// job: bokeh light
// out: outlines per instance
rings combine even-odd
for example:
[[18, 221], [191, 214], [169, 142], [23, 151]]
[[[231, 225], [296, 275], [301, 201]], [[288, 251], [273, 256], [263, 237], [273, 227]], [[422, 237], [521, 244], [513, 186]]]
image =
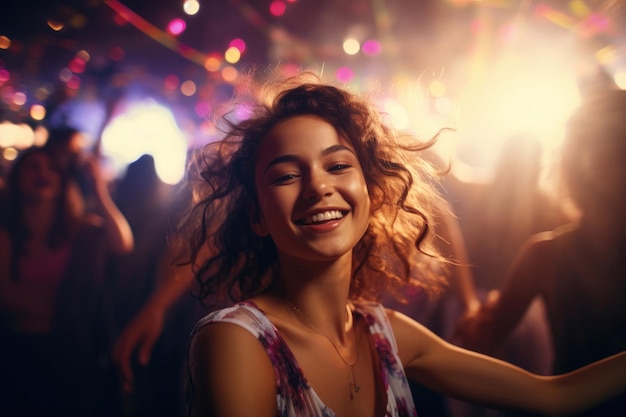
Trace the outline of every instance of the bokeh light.
[[17, 106], [23, 106], [26, 102], [27, 98], [25, 93], [24, 93], [20, 91], [15, 93], [13, 96], [12, 103]]
[[238, 63], [241, 57], [241, 51], [237, 48], [233, 46], [230, 46], [225, 52], [224, 57], [226, 61], [232, 64]]
[[70, 62], [68, 66], [69, 69], [73, 72], [78, 74], [83, 73], [86, 67], [86, 62], [82, 59], [78, 57], [74, 57]]
[[270, 13], [274, 16], [278, 17], [284, 15], [284, 14], [286, 10], [286, 3], [283, 1], [277, 0], [279, 1], [272, 1], [269, 8]]
[[379, 56], [382, 50], [382, 47], [379, 41], [370, 39], [365, 41], [362, 46], [362, 50], [365, 55], [372, 56]]
[[196, 83], [191, 80], [187, 80], [182, 83], [181, 82], [180, 90], [183, 95], [188, 96], [192, 96], [196, 93], [197, 89]]
[[186, 28], [186, 24], [184, 20], [178, 18], [173, 20], [169, 22], [167, 26], [167, 30], [171, 35], [176, 36], [180, 35], [181, 33], [185, 31]]
[[16, 159], [19, 154], [18, 150], [12, 147], [9, 147], [2, 150], [2, 156], [5, 160], [10, 161], [12, 161]]
[[204, 67], [207, 71], [214, 72], [218, 71], [221, 66], [221, 60], [219, 57], [215, 56], [210, 56], [208, 57], [207, 57], [204, 63]]
[[25, 149], [33, 145], [34, 141], [34, 133], [31, 127], [24, 123], [15, 124], [7, 121], [0, 122], [0, 148], [8, 148]]
[[235, 38], [237, 39], [233, 39], [229, 44], [229, 47], [233, 47], [240, 51], [240, 53], [244, 54], [242, 53], [244, 52], [246, 48], [246, 44], [245, 41], [239, 38]]
[[346, 54], [351, 55], [356, 55], [360, 50], [360, 44], [357, 39], [351, 38], [349, 38], [343, 41], [343, 49]]
[[75, 56], [76, 58], [86, 62], [90, 61], [91, 57], [89, 53], [85, 50], [84, 49], [79, 51], [78, 51]]
[[0, 86], [1, 86], [8, 81], [9, 81], [10, 77], [10, 74], [8, 70], [0, 68]]
[[188, 15], [192, 16], [195, 15], [199, 12], [200, 8], [200, 3], [196, 0], [184, 0], [183, 7], [184, 12]]
[[354, 71], [351, 68], [347, 67], [340, 67], [342, 68], [338, 68], [336, 72], [336, 76], [337, 80], [344, 83], [348, 83], [354, 79], [355, 75]]
[[44, 106], [40, 104], [33, 104], [35, 105], [31, 106], [30, 113], [30, 117], [34, 120], [39, 121], [43, 120], [46, 114], [46, 110]]
[[81, 80], [78, 76], [74, 75], [69, 78], [70, 79], [66, 82], [66, 86], [71, 90], [77, 90], [79, 89], [81, 84]]
[[55, 31], [61, 31], [64, 27], [64, 25], [60, 22], [52, 20], [48, 20], [47, 23], [50, 28]]
[[224, 81], [229, 82], [234, 82], [238, 77], [238, 73], [237, 69], [231, 66], [227, 66], [222, 69], [222, 70], [221, 74]]
[[0, 49], [4, 49], [5, 50], [10, 48], [11, 44], [11, 40], [6, 36], [2, 35], [1, 37], [0, 35]]
[[59, 76], [59, 80], [66, 83], [75, 75], [72, 72], [69, 68], [64, 68], [60, 71]]

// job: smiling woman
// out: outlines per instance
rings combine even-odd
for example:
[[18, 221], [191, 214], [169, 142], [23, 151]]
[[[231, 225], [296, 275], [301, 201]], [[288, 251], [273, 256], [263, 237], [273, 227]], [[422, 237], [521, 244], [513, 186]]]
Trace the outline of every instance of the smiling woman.
[[[416, 259], [420, 252], [436, 254], [426, 236], [431, 208], [439, 198], [431, 185], [435, 178], [433, 168], [419, 157], [410, 157], [429, 147], [431, 142], [421, 143], [410, 137], [398, 136], [383, 124], [379, 115], [369, 103], [334, 87], [321, 84], [314, 74], [304, 74], [281, 83], [266, 85], [259, 94], [257, 106], [252, 108], [249, 118], [238, 124], [230, 123], [231, 131], [222, 141], [211, 143], [195, 155], [190, 173], [192, 193], [201, 200], [182, 227], [197, 225], [202, 216], [207, 229], [194, 234], [194, 246], [198, 248], [205, 244], [220, 249], [199, 271], [200, 284], [199, 296], [223, 295], [226, 290], [231, 300], [243, 299], [257, 294], [269, 285], [278, 260], [275, 241], [259, 235], [250, 225], [262, 225], [263, 217], [278, 216], [274, 209], [263, 209], [262, 204], [279, 204], [272, 196], [282, 196], [300, 191], [303, 197], [296, 202], [293, 211], [283, 215], [294, 221], [328, 210], [338, 210], [352, 217], [367, 216], [369, 225], [357, 248], [355, 282], [350, 287], [355, 297], [363, 296], [373, 300], [378, 298], [378, 289], [368, 294], [372, 288], [385, 288], [397, 293], [405, 284], [436, 288], [442, 281], [442, 277], [406, 263], [404, 259]], [[394, 248], [382, 257], [372, 253], [374, 245], [391, 242]], [[321, 197], [319, 187], [331, 189], [333, 200], [324, 199], [316, 205], [305, 201]], [[385, 265], [405, 265], [406, 276], [401, 277], [389, 272]], [[369, 207], [353, 205], [356, 191], [366, 195]], [[352, 190], [341, 199], [330, 180]], [[221, 223], [222, 229], [212, 228]]]
[[[306, 74], [269, 87], [270, 97], [261, 95], [250, 118], [231, 127], [225, 138], [200, 150], [190, 175], [196, 203], [179, 230], [191, 234], [191, 263], [196, 266], [198, 297], [225, 297], [235, 304], [213, 311], [199, 321], [192, 334], [189, 353], [190, 412], [197, 416], [338, 416], [415, 416], [416, 410], [406, 376], [430, 388], [452, 396], [497, 407], [559, 415], [583, 409], [626, 390], [626, 355], [622, 354], [567, 375], [545, 378], [491, 358], [451, 346], [411, 319], [378, 303], [384, 292], [402, 297], [402, 289], [436, 290], [442, 282], [445, 262], [432, 247], [432, 219], [440, 201], [433, 184], [433, 170], [419, 155], [436, 140], [422, 143], [400, 135], [386, 126], [372, 106], [356, 96]], [[524, 391], [523, 398], [510, 394]]]
[[349, 255], [352, 247], [356, 245], [365, 232], [369, 222], [369, 201], [368, 192], [361, 167], [353, 147], [345, 138], [341, 137], [333, 126], [318, 116], [303, 115], [291, 117], [275, 126], [260, 144], [257, 156], [256, 180], [255, 185], [259, 197], [258, 218], [252, 225], [255, 232], [262, 236], [270, 235], [277, 246], [289, 248], [281, 254], [305, 259], [311, 257], [329, 259]]

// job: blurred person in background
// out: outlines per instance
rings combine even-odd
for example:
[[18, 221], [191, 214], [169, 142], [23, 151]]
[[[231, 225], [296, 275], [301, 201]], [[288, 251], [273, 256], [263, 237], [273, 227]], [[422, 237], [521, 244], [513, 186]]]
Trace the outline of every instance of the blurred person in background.
[[[164, 411], [174, 411], [184, 414], [184, 390], [185, 374], [178, 371], [185, 371], [188, 336], [199, 318], [219, 305], [206, 299], [201, 304], [192, 294], [195, 274], [193, 265], [188, 264], [180, 265], [177, 261], [184, 250], [183, 243], [173, 236], [169, 236], [165, 251], [156, 261], [155, 281], [149, 294], [137, 312], [125, 322], [121, 330], [116, 336], [112, 355], [126, 407], [125, 415], [140, 416], [148, 414], [152, 416], [168, 415]], [[174, 379], [158, 382], [153, 379], [167, 371]], [[163, 388], [169, 388], [172, 392], [164, 392]], [[206, 254], [201, 254], [199, 259], [204, 259]]]
[[91, 181], [91, 177], [89, 171], [89, 165], [96, 158], [93, 152], [86, 149], [87, 138], [86, 134], [72, 127], [66, 126], [58, 126], [50, 129], [44, 147], [54, 159], [56, 164], [68, 179], [70, 187], [76, 187], [82, 196], [84, 202], [90, 211], [94, 185]]
[[[117, 205], [128, 221], [133, 231], [135, 248], [133, 252], [112, 257], [109, 267], [114, 305], [116, 336], [129, 334], [125, 329], [140, 312], [151, 293], [160, 287], [160, 275], [169, 260], [167, 255], [168, 245], [167, 233], [177, 193], [177, 187], [164, 182], [158, 177], [153, 156], [145, 154], [128, 166], [125, 174], [115, 185], [113, 197]], [[184, 414], [183, 373], [187, 337], [199, 317], [193, 313], [197, 304], [191, 297], [185, 298], [182, 294], [168, 310], [167, 319], [159, 320], [152, 316], [145, 324], [158, 327], [160, 336], [154, 344], [154, 353], [149, 364], [144, 367], [133, 361], [133, 372], [138, 376], [134, 391], [123, 390], [122, 395], [121, 411], [124, 416], [163, 416], [172, 417]], [[143, 333], [133, 329], [129, 337], [141, 337]]]
[[[478, 312], [460, 324], [459, 331], [468, 347], [490, 353], [504, 342], [515, 328], [533, 300], [540, 298], [545, 304], [554, 350], [554, 373], [568, 372], [626, 348], [626, 309], [623, 298], [626, 293], [626, 216], [626, 90], [608, 90], [603, 92], [589, 92], [569, 121], [560, 161], [560, 180], [568, 199], [563, 200], [572, 220], [569, 224], [530, 237], [521, 250], [506, 282], [499, 292], [494, 292]], [[602, 417], [626, 415], [626, 397], [623, 396], [583, 415]]]
[[[468, 268], [472, 272], [479, 300], [486, 300], [489, 292], [502, 286], [517, 252], [526, 239], [536, 233], [550, 229], [565, 222], [558, 207], [541, 187], [544, 155], [542, 145], [534, 135], [519, 133], [506, 138], [492, 173], [484, 182], [456, 185], [462, 191], [460, 198], [461, 228], [466, 242], [468, 255]], [[543, 304], [537, 299], [519, 320], [519, 325], [497, 352], [490, 352], [495, 356], [535, 373], [549, 375], [552, 365], [552, 355], [549, 332], [543, 311]], [[454, 416], [515, 416], [519, 414], [485, 408], [452, 399], [451, 406]], [[464, 341], [459, 339], [455, 333], [457, 323], [476, 313], [476, 308], [465, 315], [457, 314], [454, 321], [449, 323], [447, 338], [454, 343], [464, 346]]]
[[69, 184], [69, 179], [46, 148], [31, 148], [20, 155], [12, 167], [7, 182], [7, 212], [4, 227], [0, 229], [0, 381], [0, 414], [4, 416], [58, 415], [69, 416], [89, 416], [106, 415], [110, 399], [107, 384], [107, 357], [111, 324], [106, 320], [104, 283], [106, 259], [109, 254], [129, 252], [133, 247], [133, 237], [127, 222], [112, 201], [98, 167], [94, 162], [87, 165], [91, 178], [100, 215], [84, 213], [80, 195]]

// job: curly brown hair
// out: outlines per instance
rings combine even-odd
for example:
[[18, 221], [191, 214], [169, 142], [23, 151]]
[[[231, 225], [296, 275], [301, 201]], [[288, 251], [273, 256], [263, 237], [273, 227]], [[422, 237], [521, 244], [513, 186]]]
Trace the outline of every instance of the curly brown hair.
[[239, 123], [229, 119], [233, 112], [223, 119], [228, 123], [225, 137], [198, 150], [192, 159], [187, 182], [195, 202], [179, 226], [179, 232], [190, 237], [191, 262], [195, 267], [197, 283], [196, 295], [201, 299], [210, 296], [239, 301], [260, 293], [269, 286], [278, 263], [277, 250], [271, 237], [261, 237], [254, 233], [250, 223], [257, 204], [254, 173], [257, 151], [262, 140], [280, 122], [298, 115], [315, 115], [333, 125], [353, 146], [361, 164], [371, 201], [371, 219], [368, 229], [353, 251], [353, 274], [350, 297], [377, 301], [385, 291], [403, 300], [403, 290], [408, 286], [431, 290], [439, 289], [443, 282], [442, 267], [446, 263], [433, 247], [430, 237], [433, 214], [440, 198], [436, 190], [437, 171], [418, 154], [430, 147], [437, 137], [422, 143], [412, 136], [400, 134], [383, 123], [382, 116], [367, 99], [333, 86], [324, 84], [314, 74], [306, 73], [283, 81], [267, 83], [256, 92], [249, 117]]

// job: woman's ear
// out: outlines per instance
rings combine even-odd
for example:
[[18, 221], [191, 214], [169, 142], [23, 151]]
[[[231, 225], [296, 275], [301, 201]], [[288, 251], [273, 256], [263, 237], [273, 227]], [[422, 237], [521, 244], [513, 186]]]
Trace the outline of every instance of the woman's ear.
[[254, 233], [261, 237], [265, 237], [269, 235], [269, 231], [268, 231], [263, 218], [263, 215], [257, 205], [255, 205], [249, 209], [249, 221], [252, 229]]

